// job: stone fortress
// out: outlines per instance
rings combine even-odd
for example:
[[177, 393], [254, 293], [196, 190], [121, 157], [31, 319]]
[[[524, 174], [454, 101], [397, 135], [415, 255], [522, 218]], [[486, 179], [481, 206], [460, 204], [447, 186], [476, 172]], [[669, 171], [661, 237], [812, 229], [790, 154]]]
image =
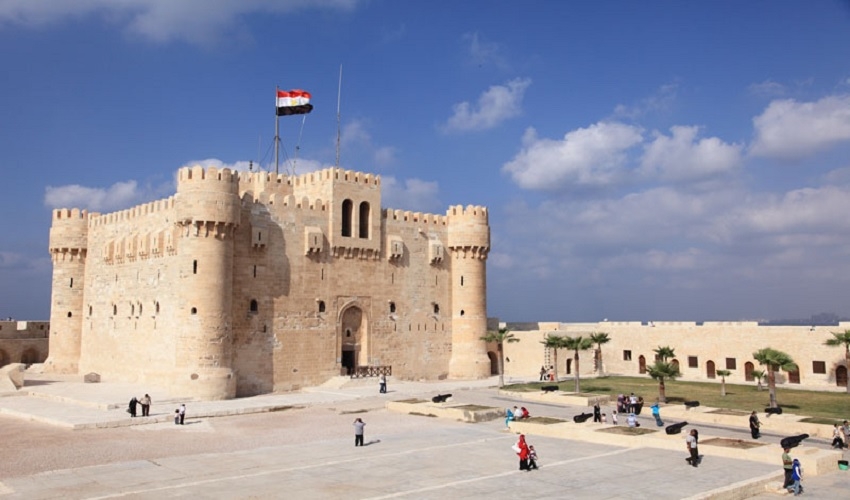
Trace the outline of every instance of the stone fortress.
[[178, 169], [176, 195], [115, 213], [101, 214], [72, 209], [54, 209], [49, 244], [53, 265], [49, 349], [44, 372], [62, 374], [98, 373], [104, 381], [147, 383], [199, 399], [224, 399], [318, 385], [336, 376], [389, 374], [403, 379], [484, 378], [492, 373], [486, 345], [480, 338], [486, 334], [486, 261], [491, 240], [486, 207], [452, 205], [444, 216], [382, 208], [380, 176], [333, 168], [296, 176], [195, 166]]
[[49, 322], [43, 321], [17, 321], [10, 319], [0, 321], [0, 367], [13, 363], [19, 363], [28, 364], [41, 363], [46, 359], [48, 352], [48, 342]]

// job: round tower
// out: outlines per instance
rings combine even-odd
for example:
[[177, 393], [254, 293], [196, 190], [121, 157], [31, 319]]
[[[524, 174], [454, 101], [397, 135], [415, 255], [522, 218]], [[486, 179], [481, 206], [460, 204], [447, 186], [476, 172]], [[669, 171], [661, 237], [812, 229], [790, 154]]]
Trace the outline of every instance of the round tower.
[[176, 332], [174, 377], [175, 389], [185, 394], [204, 399], [225, 399], [235, 397], [236, 377], [232, 370], [232, 295], [234, 248], [233, 236], [241, 214], [238, 174], [228, 169], [194, 167], [180, 168], [175, 203], [180, 236], [177, 246], [179, 273], [178, 285], [180, 301], [174, 322], [180, 326]]
[[50, 323], [49, 356], [45, 363], [44, 370], [49, 373], [68, 374], [78, 374], [81, 345], [84, 293], [84, 281], [87, 249], [88, 225], [89, 217], [86, 211], [62, 209], [53, 210], [52, 221], [49, 236], [49, 250], [53, 265]]
[[490, 246], [490, 235], [487, 208], [478, 206], [469, 206], [465, 209], [458, 205], [449, 208], [447, 214], [448, 236], [448, 246], [451, 256], [450, 262], [452, 318], [452, 353], [449, 366], [449, 378], [466, 379], [484, 378], [490, 375], [490, 363], [487, 355], [486, 343], [480, 339], [487, 334], [486, 291], [486, 260]]

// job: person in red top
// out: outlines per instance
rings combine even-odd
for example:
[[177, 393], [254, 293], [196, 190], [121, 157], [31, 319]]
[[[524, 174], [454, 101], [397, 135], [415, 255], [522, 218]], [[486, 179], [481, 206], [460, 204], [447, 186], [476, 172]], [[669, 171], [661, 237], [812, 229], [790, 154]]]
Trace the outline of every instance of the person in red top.
[[527, 471], [529, 470], [528, 458], [529, 460], [529, 449], [523, 434], [520, 434], [517, 442], [514, 448], [516, 450], [519, 457], [519, 469]]

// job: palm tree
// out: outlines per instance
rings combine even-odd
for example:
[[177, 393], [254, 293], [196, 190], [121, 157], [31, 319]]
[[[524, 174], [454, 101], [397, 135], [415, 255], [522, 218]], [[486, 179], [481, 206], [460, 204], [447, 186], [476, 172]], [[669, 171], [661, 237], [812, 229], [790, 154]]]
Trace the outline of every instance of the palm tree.
[[493, 342], [497, 343], [499, 355], [498, 373], [499, 377], [499, 387], [504, 386], [504, 354], [503, 343], [510, 343], [519, 342], [520, 340], [513, 335], [508, 328], [499, 328], [499, 331], [488, 331], [487, 335], [480, 339], [486, 342]]
[[659, 381], [659, 401], [663, 403], [667, 403], [665, 389], [666, 391], [665, 380], [674, 380], [681, 375], [677, 365], [664, 361], [657, 361], [652, 365], [647, 368], [647, 373], [654, 379]]
[[564, 344], [563, 347], [574, 351], [575, 387], [575, 393], [580, 393], [580, 381], [579, 358], [579, 351], [590, 349], [593, 345], [593, 340], [590, 338], [584, 338], [581, 336], [576, 337], [563, 337]]
[[564, 348], [564, 338], [560, 336], [550, 334], [545, 337], [545, 340], [540, 342], [546, 347], [553, 350], [554, 368], [554, 374], [555, 382], [557, 382], [559, 378], [558, 375], [558, 360], [557, 355], [558, 349]]
[[[845, 367], [850, 368], [850, 330], [846, 330], [841, 333], [831, 332], [833, 338], [826, 340], [824, 345], [831, 346], [844, 346], [845, 350]], [[850, 393], [850, 383], [848, 383], [846, 387], [848, 395]]]
[[721, 396], [726, 396], [725, 380], [725, 376], [726, 377], [732, 374], [730, 370], [726, 370], [720, 369], [722, 370], [716, 370], [716, 374], [720, 376], [721, 376]]
[[659, 346], [658, 348], [653, 350], [656, 354], [656, 359], [663, 362], [667, 362], [668, 359], [675, 357], [674, 349], [668, 346]]
[[590, 334], [591, 341], [597, 345], [597, 347], [594, 354], [596, 366], [596, 370], [598, 375], [604, 375], [604, 370], [602, 360], [602, 355], [601, 346], [611, 340], [608, 333], [604, 332], [595, 332]]
[[751, 371], [751, 375], [757, 380], [757, 389], [758, 391], [762, 390], [761, 381], [765, 376], [765, 372], [762, 370], [755, 370], [755, 369]]
[[767, 347], [753, 353], [753, 358], [761, 364], [766, 367], [770, 401], [770, 408], [777, 408], [776, 398], [775, 377], [775, 371], [780, 369], [787, 371], [793, 371], [797, 370], [797, 366], [791, 357], [786, 353]]

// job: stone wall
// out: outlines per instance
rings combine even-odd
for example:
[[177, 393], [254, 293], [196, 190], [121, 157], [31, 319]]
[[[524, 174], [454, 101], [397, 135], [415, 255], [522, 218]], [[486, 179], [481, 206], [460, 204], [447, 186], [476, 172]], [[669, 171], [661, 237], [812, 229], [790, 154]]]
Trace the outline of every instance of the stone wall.
[[51, 323], [42, 321], [25, 321], [3, 320], [0, 324], [0, 366], [15, 363], [31, 364], [44, 362], [48, 354], [48, 339]]

